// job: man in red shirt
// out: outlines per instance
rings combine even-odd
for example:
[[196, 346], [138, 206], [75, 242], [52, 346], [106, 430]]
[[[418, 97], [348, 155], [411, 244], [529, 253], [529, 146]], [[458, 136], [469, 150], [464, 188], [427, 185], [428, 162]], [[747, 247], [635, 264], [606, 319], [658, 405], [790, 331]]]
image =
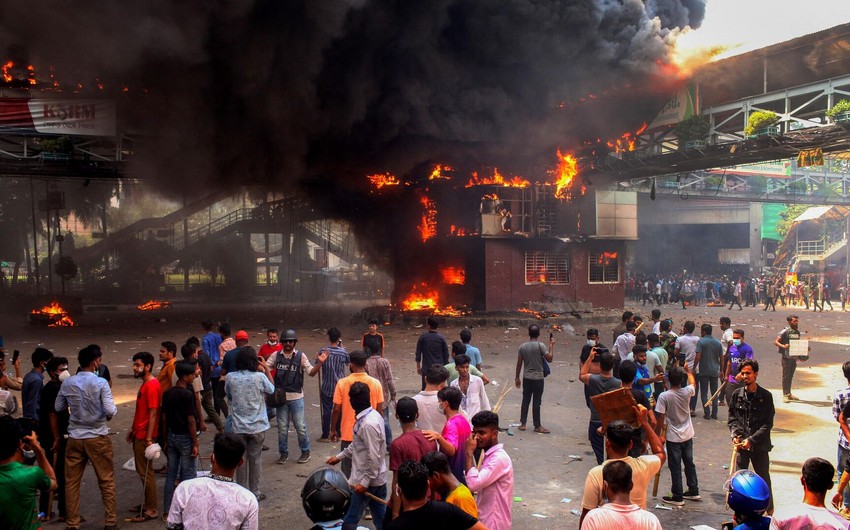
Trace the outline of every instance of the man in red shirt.
[[428, 440], [419, 429], [414, 426], [418, 415], [418, 406], [417, 401], [409, 397], [403, 397], [397, 402], [395, 414], [401, 425], [402, 433], [391, 442], [390, 449], [389, 470], [393, 472], [393, 479], [391, 491], [391, 507], [393, 519], [399, 516], [401, 505], [401, 500], [397, 492], [398, 472], [400, 467], [405, 461], [412, 460], [418, 462], [429, 452], [439, 450], [436, 442]]
[[161, 385], [152, 372], [155, 363], [153, 355], [148, 352], [139, 352], [133, 356], [133, 373], [135, 378], [142, 378], [142, 383], [137, 396], [135, 413], [131, 429], [126, 436], [127, 442], [132, 444], [134, 453], [136, 470], [144, 486], [144, 503], [132, 510], [139, 513], [135, 520], [141, 521], [154, 519], [158, 516], [157, 509], [157, 492], [154, 468], [144, 454], [148, 446], [152, 445], [158, 434], [158, 422], [161, 397]]
[[[274, 354], [283, 350], [283, 346], [281, 342], [279, 342], [279, 330], [270, 327], [267, 331], [267, 342], [261, 346], [258, 352], [258, 357], [261, 362], [265, 362], [270, 357]], [[267, 412], [269, 419], [274, 419], [276, 416], [276, 408], [267, 406]], [[274, 369], [272, 372], [272, 376], [274, 379]], [[268, 449], [264, 444], [264, 450]]]

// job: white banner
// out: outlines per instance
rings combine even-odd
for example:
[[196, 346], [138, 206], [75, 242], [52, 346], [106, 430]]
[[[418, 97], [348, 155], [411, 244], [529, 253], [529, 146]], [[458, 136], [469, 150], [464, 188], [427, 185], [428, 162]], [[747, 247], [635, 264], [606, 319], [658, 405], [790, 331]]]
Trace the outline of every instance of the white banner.
[[28, 104], [33, 126], [37, 132], [49, 134], [97, 136], [116, 136], [116, 110], [114, 102], [105, 100], [67, 99], [62, 100], [52, 99], [30, 99]]

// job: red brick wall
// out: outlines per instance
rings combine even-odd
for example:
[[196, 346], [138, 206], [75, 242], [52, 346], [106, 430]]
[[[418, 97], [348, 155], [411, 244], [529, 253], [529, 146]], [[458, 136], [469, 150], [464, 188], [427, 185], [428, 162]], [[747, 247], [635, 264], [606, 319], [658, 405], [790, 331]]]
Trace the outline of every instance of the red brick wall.
[[525, 276], [524, 263], [526, 250], [544, 250], [551, 247], [558, 248], [562, 243], [545, 240], [487, 239], [485, 243], [485, 311], [507, 311], [514, 310], [528, 302], [542, 302], [548, 298], [562, 299], [590, 303], [595, 307], [622, 308], [624, 301], [624, 289], [622, 283], [622, 258], [620, 265], [620, 284], [588, 284], [588, 253], [595, 250], [616, 251], [623, 257], [623, 244], [619, 242], [592, 242], [571, 245], [570, 283], [566, 285], [539, 284], [535, 285], [525, 285]]

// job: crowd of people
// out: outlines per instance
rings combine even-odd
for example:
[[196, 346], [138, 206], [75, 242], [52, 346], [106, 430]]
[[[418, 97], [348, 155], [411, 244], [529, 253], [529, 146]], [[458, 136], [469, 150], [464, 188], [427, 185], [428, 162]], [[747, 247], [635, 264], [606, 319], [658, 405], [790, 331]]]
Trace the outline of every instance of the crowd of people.
[[844, 312], [850, 294], [844, 281], [834, 290], [828, 277], [820, 281], [814, 278], [797, 281], [796, 277], [789, 279], [768, 275], [757, 277], [730, 276], [710, 277], [706, 275], [681, 275], [659, 276], [639, 275], [628, 278], [625, 283], [625, 297], [641, 305], [660, 306], [670, 304], [681, 304], [682, 308], [704, 305], [729, 305], [730, 310], [736, 305], [740, 311], [745, 307], [763, 306], [764, 310], [775, 311], [777, 302], [783, 307], [796, 307], [814, 311], [823, 311], [826, 305], [833, 311], [832, 301], [836, 301]]
[[[133, 374], [139, 381], [132, 426], [126, 436], [143, 491], [142, 502], [130, 508], [132, 523], [160, 519], [170, 529], [257, 528], [260, 503], [264, 501], [261, 459], [273, 421], [277, 423], [277, 465], [288, 465], [290, 422], [300, 449], [296, 465], [311, 461], [311, 443], [340, 443], [339, 451], [308, 477], [302, 492], [303, 509], [319, 528], [356, 528], [365, 517], [378, 529], [432, 528], [435, 520], [449, 528], [506, 530], [512, 528], [513, 463], [500, 441], [499, 403], [491, 408], [480, 350], [471, 344], [472, 332], [465, 328], [450, 346], [438, 329], [439, 321], [431, 316], [415, 348], [415, 371], [421, 378], [421, 392], [398, 398], [378, 321], [371, 321], [356, 350], [347, 351], [337, 328], [327, 329], [328, 343], [312, 356], [298, 349], [297, 331], [268, 329], [265, 343], [255, 351], [246, 331], [204, 321], [202, 338], [190, 337], [180, 348], [172, 341], [162, 341], [157, 361], [150, 351], [133, 354]], [[646, 510], [648, 487], [666, 462], [671, 475], [670, 491], [661, 501], [675, 507], [702, 500], [694, 457], [695, 415], [718, 420], [719, 404], [725, 404], [735, 463], [727, 489], [737, 528], [850, 528], [850, 461], [850, 360], [842, 366], [849, 386], [836, 395], [833, 411], [839, 427], [837, 471], [842, 479], [833, 500], [839, 513], [829, 511], [823, 503], [837, 467], [822, 459], [809, 459], [801, 469], [805, 503], [774, 510], [770, 469], [771, 434], [775, 413], [772, 394], [758, 384], [759, 358], [728, 316], [719, 318], [719, 337], [714, 336], [714, 324], [685, 321], [677, 333], [656, 307], [647, 321], [627, 310], [613, 332], [611, 349], [602, 343], [598, 329], [588, 329], [580, 355], [579, 379], [584, 386], [589, 418], [587, 434], [597, 465], [586, 475], [579, 528], [661, 528], [656, 516]], [[31, 529], [57, 517], [70, 529], [81, 528], [80, 488], [85, 468], [91, 464], [101, 493], [106, 529], [119, 527], [110, 422], [118, 412], [111, 391], [112, 379], [99, 346], [92, 344], [79, 351], [77, 372], [71, 376], [69, 360], [39, 346], [31, 355], [33, 369], [21, 378], [19, 356], [14, 357], [15, 378], [5, 373], [5, 351], [0, 363], [0, 527]], [[515, 386], [523, 391], [518, 429], [525, 432], [530, 412], [534, 432], [550, 434], [542, 420], [542, 399], [556, 345], [552, 335], [543, 343], [539, 326], [532, 324], [517, 354]], [[796, 365], [806, 359], [797, 315], [790, 315], [774, 342], [782, 361], [783, 402], [797, 401], [791, 390]], [[306, 376], [319, 378], [321, 434], [313, 441], [307, 428], [303, 388]], [[633, 398], [632, 417], [611, 417], [604, 398], [620, 390]], [[210, 423], [215, 429], [212, 455], [203, 455], [199, 438]], [[156, 474], [166, 474], [160, 496]], [[208, 459], [210, 472], [198, 473], [204, 461]], [[167, 464], [155, 469], [161, 453]]]
[[[824, 502], [837, 468], [821, 458], [809, 459], [802, 468], [804, 503], [774, 510], [770, 470], [771, 435], [775, 414], [772, 394], [758, 384], [759, 362], [742, 329], [732, 329], [730, 317], [719, 319], [720, 337], [715, 337], [713, 324], [702, 323], [697, 337], [695, 322], [685, 321], [678, 334], [672, 330], [672, 320], [661, 318], [661, 311], [655, 308], [651, 325], [629, 311], [623, 312], [621, 324], [614, 329], [611, 350], [601, 344], [598, 329], [587, 329], [587, 342], [582, 350], [579, 378], [585, 386], [586, 403], [590, 411], [588, 437], [599, 465], [586, 476], [580, 528], [661, 528], [656, 517], [646, 510], [646, 489], [654, 476], [657, 491], [660, 468], [666, 460], [671, 476], [670, 492], [661, 501], [675, 507], [702, 500], [694, 455], [695, 428], [692, 419], [701, 411], [705, 419], [718, 419], [718, 403], [725, 402], [734, 460], [731, 478], [727, 486], [729, 505], [735, 512], [735, 522], [729, 528], [830, 529], [850, 529], [850, 503], [844, 492], [850, 480], [847, 458], [850, 453], [850, 435], [845, 416], [850, 413], [850, 361], [842, 365], [849, 387], [836, 394], [833, 411], [840, 426], [838, 453], [839, 491], [832, 500], [838, 513], [827, 510]], [[808, 359], [808, 349], [802, 341], [797, 348], [791, 344], [802, 339], [797, 315], [789, 315], [774, 341], [782, 360], [783, 402], [797, 401], [791, 390], [796, 365]], [[602, 422], [608, 401], [601, 399], [624, 387], [634, 397], [634, 417], [639, 429], [616, 417]], [[697, 408], [698, 395], [703, 407]]]
[[[422, 375], [422, 392], [397, 400], [391, 364], [384, 357], [385, 341], [373, 319], [356, 350], [346, 351], [338, 328], [327, 329], [328, 343], [313, 356], [299, 350], [296, 330], [267, 330], [265, 344], [255, 351], [246, 331], [204, 321], [202, 338], [190, 337], [180, 348], [173, 341], [162, 341], [158, 357], [143, 351], [132, 356], [133, 376], [140, 381], [132, 424], [126, 436], [143, 491], [142, 502], [130, 508], [130, 523], [161, 519], [171, 529], [257, 528], [259, 505], [264, 499], [261, 458], [273, 420], [277, 423], [278, 466], [289, 463], [289, 425], [296, 431], [300, 465], [311, 460], [311, 438], [307, 429], [303, 388], [305, 376], [320, 378], [321, 431], [316, 443], [340, 442], [340, 451], [325, 462], [342, 469], [321, 468], [309, 478], [302, 493], [306, 512], [322, 529], [355, 527], [364, 516], [378, 528], [416, 528], [438, 516], [455, 528], [510, 529], [513, 482], [512, 461], [499, 442], [499, 416], [490, 408], [480, 350], [470, 344], [472, 333], [465, 328], [451, 347], [438, 331], [439, 321], [432, 316], [416, 348], [416, 371]], [[13, 361], [16, 378], [5, 374], [5, 351], [0, 350], [0, 421], [0, 528], [34, 528], [57, 518], [69, 529], [81, 528], [80, 487], [87, 464], [93, 468], [101, 494], [106, 530], [119, 527], [112, 443], [108, 424], [118, 412], [111, 392], [112, 380], [99, 346], [92, 344], [78, 352], [79, 371], [71, 376], [69, 360], [39, 346], [31, 355], [33, 369], [22, 378], [17, 352]], [[210, 423], [216, 430], [212, 455], [203, 455], [199, 439]], [[542, 382], [534, 387], [534, 417], [537, 430]], [[402, 430], [393, 438], [390, 404]], [[535, 368], [526, 367], [524, 382], [535, 379]], [[165, 473], [161, 496], [157, 487], [157, 473]], [[164, 453], [167, 465], [156, 470], [156, 460]], [[210, 472], [198, 472], [208, 458]]]

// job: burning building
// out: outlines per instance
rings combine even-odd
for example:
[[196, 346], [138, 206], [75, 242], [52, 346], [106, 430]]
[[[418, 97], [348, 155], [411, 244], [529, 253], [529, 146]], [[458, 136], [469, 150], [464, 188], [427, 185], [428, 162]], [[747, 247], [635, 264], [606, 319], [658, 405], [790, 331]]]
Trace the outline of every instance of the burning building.
[[637, 203], [635, 193], [590, 190], [578, 175], [578, 164], [573, 156], [558, 152], [557, 164], [538, 179], [500, 173], [498, 169], [470, 171], [466, 177], [460, 170], [438, 181], [428, 178], [427, 187], [415, 192], [419, 207], [410, 209], [410, 225], [415, 227], [416, 233], [407, 235], [417, 243], [405, 248], [406, 260], [394, 271], [396, 284], [393, 298], [403, 310], [455, 315], [470, 309], [492, 312], [513, 310], [533, 303], [558, 302], [581, 307], [619, 307], [623, 304], [622, 261], [625, 240], [637, 239], [636, 219]]

